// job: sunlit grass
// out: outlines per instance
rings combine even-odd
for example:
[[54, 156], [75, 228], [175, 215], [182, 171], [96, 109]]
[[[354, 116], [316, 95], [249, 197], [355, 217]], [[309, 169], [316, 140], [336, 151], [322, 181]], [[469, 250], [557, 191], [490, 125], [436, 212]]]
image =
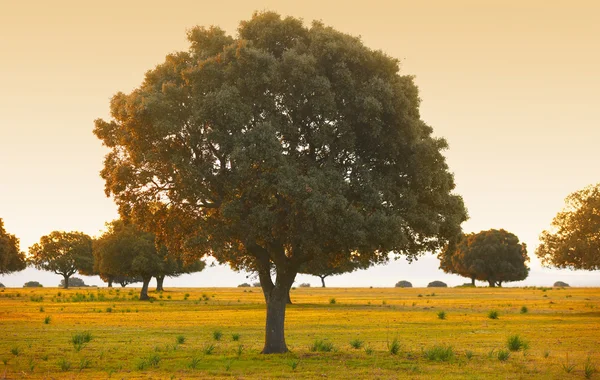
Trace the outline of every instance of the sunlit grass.
[[[54, 378], [155, 378], [219, 378], [314, 378], [326, 376], [330, 378], [411, 378], [562, 378], [573, 364], [573, 372], [583, 378], [585, 366], [594, 379], [593, 364], [600, 362], [595, 332], [600, 315], [600, 289], [569, 288], [568, 298], [564, 290], [464, 288], [436, 289], [435, 296], [417, 297], [427, 291], [417, 288], [362, 289], [300, 288], [292, 290], [293, 305], [288, 306], [286, 314], [286, 340], [291, 352], [284, 355], [261, 355], [264, 333], [265, 313], [264, 298], [259, 288], [249, 292], [239, 288], [167, 289], [153, 304], [136, 300], [138, 289], [44, 289], [7, 289], [0, 294], [0, 322], [3, 333], [0, 342], [0, 375], [9, 378]], [[514, 353], [503, 362], [497, 354], [507, 349], [507, 338], [515, 335], [527, 338], [530, 347], [526, 356]], [[424, 352], [436, 347], [452, 347], [451, 360], [428, 359]], [[311, 348], [318, 339], [333, 349], [311, 352]], [[84, 332], [93, 339], [74, 342], [71, 338]], [[390, 355], [390, 345], [396, 338], [399, 343], [396, 355]], [[500, 317], [496, 321], [488, 318], [489, 310], [497, 311]], [[440, 321], [439, 310], [451, 316], [448, 321]], [[529, 309], [528, 314], [520, 314], [524, 303]], [[42, 323], [47, 315], [50, 324]], [[216, 341], [215, 332], [222, 333]]]

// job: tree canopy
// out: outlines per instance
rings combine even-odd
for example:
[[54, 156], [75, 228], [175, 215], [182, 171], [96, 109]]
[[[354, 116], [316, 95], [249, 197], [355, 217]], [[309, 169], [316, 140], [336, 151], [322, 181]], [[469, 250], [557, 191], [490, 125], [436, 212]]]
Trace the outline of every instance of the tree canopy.
[[168, 55], [164, 62], [147, 72], [142, 85], [128, 94], [117, 93], [110, 102], [111, 120], [96, 119], [94, 132], [109, 149], [101, 174], [106, 184], [106, 193], [113, 196], [121, 212], [147, 228], [152, 229], [171, 252], [190, 258], [207, 253], [237, 269], [257, 269], [267, 305], [267, 318], [264, 353], [287, 352], [284, 335], [285, 303], [291, 286], [301, 266], [310, 261], [330, 263], [356, 260], [366, 265], [388, 261], [388, 252], [413, 258], [444, 246], [459, 230], [467, 215], [461, 197], [452, 193], [455, 185], [442, 152], [447, 146], [446, 140], [432, 136], [433, 129], [420, 119], [418, 90], [411, 76], [399, 74], [398, 60], [364, 46], [361, 40], [316, 22], [307, 28], [297, 19], [266, 11], [240, 23], [237, 37], [230, 37], [219, 27], [196, 27], [189, 31], [190, 50]]
[[[74, 277], [70, 277], [68, 280], [68, 287], [90, 287], [80, 278]], [[64, 279], [62, 279], [59, 284], [58, 286], [64, 288], [65, 286]]]
[[26, 268], [26, 261], [24, 253], [20, 251], [20, 243], [18, 238], [14, 235], [9, 233], [5, 230], [2, 218], [0, 218], [0, 275], [23, 270]]
[[450, 244], [437, 256], [440, 260], [440, 268], [447, 273], [452, 273], [471, 278], [473, 285], [475, 280], [486, 281], [493, 287], [507, 281], [518, 281], [523, 280], [527, 277], [529, 269], [526, 265], [528, 259], [525, 243], [519, 243], [519, 239], [513, 234], [502, 229], [498, 230], [492, 229], [477, 233], [465, 234], [456, 242]]
[[593, 186], [589, 186], [568, 196], [565, 201], [566, 205], [562, 211], [558, 213], [553, 220], [551, 229], [543, 231], [540, 237], [541, 242], [536, 250], [536, 254], [541, 260], [543, 265], [565, 268], [591, 270], [600, 270], [600, 183]]
[[68, 232], [54, 231], [47, 235], [41, 237], [40, 241], [29, 248], [30, 257], [30, 261], [37, 269], [49, 271], [63, 276], [64, 280], [64, 288], [67, 289], [69, 284], [68, 279], [77, 272], [81, 274], [92, 274], [94, 262], [92, 251], [92, 238], [85, 234], [80, 232]]
[[189, 273], [202, 270], [205, 266], [204, 262], [197, 260], [186, 265], [178, 258], [168, 255], [166, 247], [162, 244], [157, 250], [155, 237], [153, 233], [145, 232], [133, 224], [120, 220], [116, 220], [107, 224], [108, 230], [96, 240], [94, 247], [95, 270], [102, 278], [120, 283], [141, 278], [143, 284], [139, 299], [148, 299], [148, 286], [152, 277], [164, 279], [165, 276], [177, 276], [184, 273]]

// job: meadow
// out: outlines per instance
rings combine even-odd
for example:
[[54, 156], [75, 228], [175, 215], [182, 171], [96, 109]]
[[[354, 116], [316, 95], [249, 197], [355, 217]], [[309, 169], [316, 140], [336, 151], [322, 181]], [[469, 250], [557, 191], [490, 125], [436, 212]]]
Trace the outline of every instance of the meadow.
[[282, 355], [261, 355], [265, 318], [265, 308], [261, 288], [205, 288], [169, 289], [161, 293], [151, 292], [152, 302], [137, 301], [139, 288], [0, 289], [0, 379], [93, 379], [284, 378], [412, 378], [445, 379], [528, 378], [553, 379], [600, 378], [596, 370], [600, 365], [600, 288], [293, 288], [286, 316], [286, 338], [290, 353]]

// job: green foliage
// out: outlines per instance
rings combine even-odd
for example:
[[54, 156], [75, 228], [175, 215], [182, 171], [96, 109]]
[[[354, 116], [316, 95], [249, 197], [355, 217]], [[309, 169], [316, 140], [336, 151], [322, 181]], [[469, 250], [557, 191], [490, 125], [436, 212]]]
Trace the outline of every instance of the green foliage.
[[569, 360], [568, 353], [566, 353], [566, 360], [565, 362], [561, 364], [562, 369], [567, 373], [571, 373], [574, 369], [575, 368], [575, 364], [570, 362]]
[[44, 320], [44, 324], [49, 324], [51, 320], [51, 317], [50, 316], [46, 316]]
[[[29, 248], [30, 261], [37, 269], [50, 271], [63, 276], [66, 279], [77, 272], [81, 274], [88, 275], [93, 274], [93, 270], [94, 260], [92, 252], [92, 239], [87, 235], [80, 232], [66, 232], [54, 231], [49, 234], [40, 238], [40, 242], [35, 244]], [[64, 288], [68, 288], [68, 283], [64, 283]]]
[[336, 299], [334, 298], [330, 298], [329, 300], [329, 304], [336, 304]]
[[214, 330], [212, 336], [213, 334], [213, 339], [217, 341], [221, 340], [223, 333], [219, 330]]
[[584, 365], [584, 375], [586, 379], [591, 379], [592, 375], [596, 372], [596, 368], [594, 364], [591, 362], [591, 358], [589, 357], [588, 357]]
[[30, 301], [33, 302], [43, 302], [44, 298], [43, 296], [32, 295], [31, 297], [30, 295]]
[[212, 353], [216, 347], [213, 344], [209, 344], [204, 347], [203, 351], [205, 355], [208, 355], [212, 354]]
[[240, 337], [240, 334], [238, 333], [233, 333], [232, 336], [232, 340], [235, 341], [239, 341]]
[[292, 370], [295, 370], [297, 367], [299, 363], [299, 360], [295, 359], [293, 359], [289, 361], [288, 364]]
[[437, 317], [442, 320], [445, 320], [446, 319], [446, 315], [445, 311], [440, 311], [437, 313]]
[[308, 349], [312, 352], [330, 352], [334, 350], [334, 346], [332, 342], [326, 341], [328, 340], [317, 339]]
[[83, 348], [85, 344], [90, 342], [93, 338], [90, 332], [86, 331], [82, 332], [76, 333], [72, 335], [71, 340], [74, 346], [74, 347], [77, 352], [79, 351]]
[[[68, 287], [88, 287], [82, 279], [75, 277], [70, 277], [68, 280]], [[65, 281], [66, 280], [62, 279], [58, 286], [64, 288], [65, 286]]]
[[178, 335], [176, 338], [176, 343], [179, 344], [183, 344], [185, 343], [186, 339], [184, 335]]
[[243, 353], [244, 347], [242, 344], [239, 344], [237, 348], [236, 353], [238, 357]]
[[527, 311], [529, 311], [527, 306], [522, 306], [520, 310], [520, 311], [521, 314], [525, 314], [529, 312]]
[[10, 351], [14, 356], [19, 356], [20, 352], [20, 348], [17, 346], [15, 346], [11, 348]]
[[465, 355], [467, 359], [467, 360], [471, 360], [473, 356], [473, 351], [469, 350], [467, 350], [466, 352], [465, 350]]
[[201, 359], [198, 357], [193, 357], [188, 365], [188, 368], [193, 369], [197, 369], [197, 368], [200, 364], [201, 363]]
[[406, 288], [412, 288], [412, 283], [408, 282], [410, 281], [401, 280], [395, 284], [395, 287]]
[[508, 360], [511, 354], [509, 354], [511, 353], [507, 350], [502, 349], [498, 351], [497, 356], [498, 360], [503, 362]]
[[513, 234], [502, 229], [500, 230], [491, 229], [487, 231], [462, 235], [459, 239], [446, 246], [438, 255], [441, 269], [448, 273], [453, 273], [476, 280], [486, 281], [492, 286], [501, 285], [502, 282], [524, 280], [528, 275], [529, 269], [526, 265], [528, 259], [525, 243], [519, 243], [519, 239]]
[[425, 350], [424, 349], [424, 354], [427, 359], [431, 361], [437, 361], [444, 362], [451, 361], [454, 357], [454, 352], [452, 346], [445, 346], [437, 345], [433, 347]]
[[427, 286], [428, 288], [433, 287], [447, 287], [447, 284], [441, 281], [431, 281]]
[[43, 287], [43, 285], [36, 281], [27, 281], [23, 286], [24, 288], [37, 287]]
[[72, 365], [70, 361], [63, 357], [64, 358], [59, 359], [58, 364], [60, 370], [64, 372], [69, 371]]
[[[188, 34], [191, 50], [170, 54], [165, 61], [146, 73], [144, 82], [130, 94], [118, 93], [111, 99], [111, 121], [96, 120], [94, 132], [109, 150], [101, 174], [106, 184], [105, 191], [116, 200], [121, 213], [158, 234], [158, 240], [167, 244], [171, 255], [199, 258], [208, 252], [237, 269], [257, 270], [266, 281], [273, 268], [286, 292], [304, 265], [344, 266], [349, 261], [365, 266], [388, 261], [388, 252], [414, 257], [441, 248], [458, 233], [467, 214], [461, 198], [453, 193], [455, 182], [441, 152], [448, 146], [445, 140], [433, 137], [433, 129], [420, 119], [418, 90], [411, 77], [398, 74], [398, 61], [364, 46], [360, 40], [317, 23], [305, 28], [301, 21], [290, 17], [284, 19], [272, 12], [263, 12], [240, 24], [237, 41], [218, 28], [193, 28]], [[262, 284], [265, 290], [275, 286], [270, 279]]]
[[400, 348], [400, 344], [397, 337], [392, 340], [392, 342], [388, 342], [388, 351], [393, 355], [397, 355], [399, 352]]
[[359, 349], [362, 347], [364, 342], [361, 340], [357, 338], [354, 339], [350, 341], [350, 346], [355, 349]]
[[87, 368], [90, 368], [91, 364], [91, 361], [87, 358], [81, 358], [80, 361], [79, 366], [79, 370], [81, 371]]
[[546, 358], [548, 358], [550, 354], [550, 351], [549, 350], [545, 350], [543, 353], [543, 357]]
[[14, 235], [10, 234], [5, 230], [2, 218], [0, 218], [0, 275], [7, 274], [25, 269], [27, 265], [25, 254], [20, 251], [20, 240]]
[[557, 267], [590, 270], [600, 270], [600, 183], [570, 194], [565, 201], [565, 208], [553, 219], [551, 229], [542, 231], [540, 238], [541, 243], [536, 250], [536, 254], [541, 260], [544, 265]]
[[518, 351], [522, 349], [525, 350], [528, 348], [528, 343], [522, 339], [519, 335], [513, 335], [508, 338], [507, 342], [507, 346], [510, 351]]
[[371, 355], [375, 352], [374, 351], [371, 347], [367, 346], [365, 346], [364, 350], [367, 355]]
[[497, 319], [499, 318], [499, 314], [496, 310], [492, 310], [490, 311], [489, 311], [487, 316], [488, 316], [489, 319]]

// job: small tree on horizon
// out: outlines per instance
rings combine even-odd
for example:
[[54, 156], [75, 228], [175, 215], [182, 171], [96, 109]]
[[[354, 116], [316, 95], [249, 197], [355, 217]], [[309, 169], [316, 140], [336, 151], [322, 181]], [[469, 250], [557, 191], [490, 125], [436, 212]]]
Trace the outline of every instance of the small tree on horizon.
[[492, 229], [484, 231], [462, 235], [458, 240], [451, 243], [437, 255], [440, 260], [440, 269], [447, 273], [457, 274], [471, 279], [474, 286], [474, 280], [487, 281], [490, 287], [501, 286], [503, 282], [524, 280], [530, 271], [526, 264], [529, 260], [525, 243], [519, 243], [519, 239], [513, 234], [502, 229], [498, 230]]
[[20, 240], [14, 235], [9, 233], [5, 230], [2, 218], [0, 218], [0, 275], [7, 274], [24, 270], [27, 267], [25, 255], [20, 249]]
[[545, 266], [553, 266], [559, 268], [565, 268], [589, 270], [600, 270], [600, 183], [570, 194], [566, 199], [564, 209], [556, 215], [551, 224], [551, 229], [543, 231], [540, 237], [540, 243], [535, 252]]
[[39, 242], [30, 247], [29, 251], [30, 255], [29, 262], [38, 269], [53, 272], [62, 276], [64, 281], [64, 288], [67, 289], [69, 284], [69, 278], [74, 274], [78, 272], [84, 275], [93, 273], [94, 258], [92, 252], [92, 239], [86, 234], [79, 232], [69, 232], [53, 231], [48, 235], [42, 236]]
[[[89, 287], [85, 283], [81, 278], [74, 277], [70, 277], [68, 281], [68, 287]], [[64, 281], [66, 280], [62, 279], [58, 286], [64, 288], [65, 286]]]

